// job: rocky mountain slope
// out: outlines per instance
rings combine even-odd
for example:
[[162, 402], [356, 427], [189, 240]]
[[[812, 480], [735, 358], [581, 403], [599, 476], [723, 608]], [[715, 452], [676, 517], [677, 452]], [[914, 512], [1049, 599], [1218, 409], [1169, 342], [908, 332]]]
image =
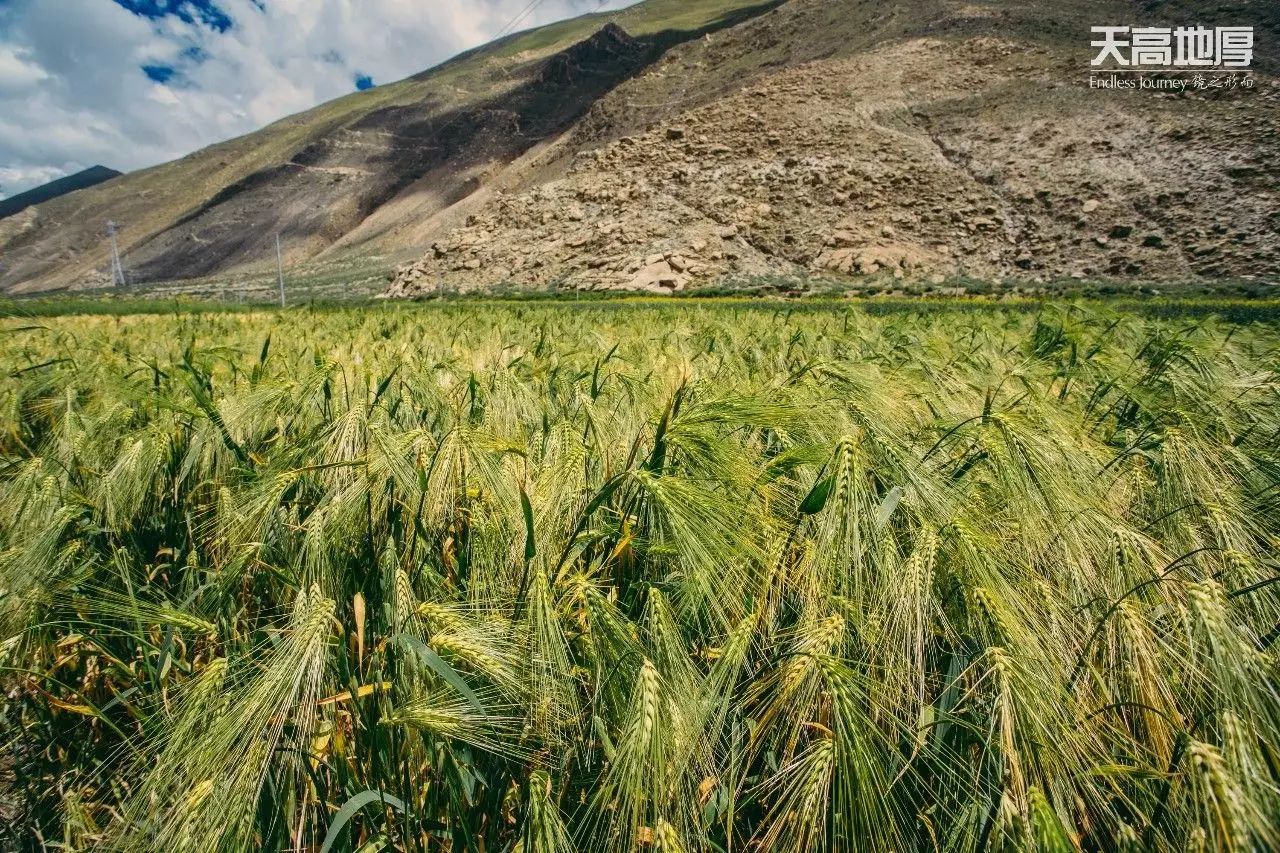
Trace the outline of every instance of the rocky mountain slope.
[[[1262, 55], [1252, 89], [1178, 95], [1089, 89], [1089, 23], [1138, 20], [1129, 7], [1099, 3], [1057, 3], [1049, 20], [1043, 4], [998, 2], [845, 3], [793, 0], [770, 13], [704, 40], [674, 48], [659, 64], [604, 96], [558, 150], [548, 154], [538, 180], [485, 200], [418, 262], [400, 270], [390, 293], [415, 296], [442, 286], [477, 287], [497, 281], [583, 289], [679, 290], [695, 283], [770, 274], [943, 282], [956, 276], [1036, 282], [1076, 277], [1159, 281], [1275, 277], [1280, 273], [1280, 214], [1275, 213], [1280, 172], [1280, 88]], [[1159, 8], [1141, 21], [1164, 20]]]
[[[759, 275], [942, 282], [956, 276], [1035, 282], [1073, 277], [1139, 280], [1272, 279], [1280, 275], [1280, 81], [1275, 77], [1280, 13], [1269, 3], [1234, 0], [1213, 4], [1110, 0], [786, 0], [650, 0], [622, 13], [581, 19], [496, 43], [413, 79], [340, 100], [252, 135], [39, 208], [0, 223], [0, 288], [27, 290], [74, 285], [105, 263], [99, 230], [107, 216], [125, 224], [126, 262], [136, 278], [161, 279], [247, 269], [272, 256], [273, 232], [282, 232], [291, 262], [421, 246], [423, 257], [397, 271], [388, 294], [400, 297], [505, 284], [536, 288], [669, 290]], [[1089, 87], [1090, 25], [1253, 24], [1257, 43], [1252, 87], [1191, 92], [1097, 90]]]
[[237, 271], [274, 260], [274, 234], [280, 233], [288, 264], [376, 245], [380, 248], [427, 245], [431, 217], [484, 186], [493, 172], [562, 133], [610, 88], [655, 60], [672, 46], [733, 25], [772, 7], [778, 0], [651, 0], [618, 14], [588, 16], [501, 39], [407, 80], [351, 95], [177, 160], [37, 207], [0, 222], [0, 291], [27, 292], [97, 283], [106, 267], [105, 221], [118, 222], [123, 257], [132, 281], [142, 282]]

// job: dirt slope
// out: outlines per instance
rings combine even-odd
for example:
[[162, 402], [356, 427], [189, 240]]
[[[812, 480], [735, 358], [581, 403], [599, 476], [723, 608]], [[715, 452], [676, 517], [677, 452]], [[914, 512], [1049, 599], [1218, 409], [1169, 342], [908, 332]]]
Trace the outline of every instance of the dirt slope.
[[[734, 24], [772, 6], [763, 0], [651, 0], [621, 13], [585, 17], [502, 39], [408, 80], [351, 95], [194, 154], [37, 207], [0, 223], [0, 291], [25, 292], [97, 283], [103, 279], [108, 257], [103, 231], [107, 219], [118, 222], [125, 264], [133, 281], [191, 277], [246, 268], [274, 258], [274, 233], [281, 232], [289, 263], [312, 258], [340, 242], [343, 249], [379, 238], [383, 246], [401, 246], [416, 233], [398, 226], [424, 220], [481, 187], [486, 174], [565, 131], [600, 96], [673, 45]], [[398, 211], [398, 218], [366, 222], [384, 207]]]
[[[856, 280], [868, 276], [940, 282], [955, 275], [1034, 282], [1067, 277], [1166, 280], [1274, 277], [1280, 272], [1280, 218], [1276, 207], [1280, 161], [1280, 91], [1263, 47], [1270, 32], [1259, 26], [1260, 55], [1253, 90], [1180, 95], [1088, 89], [1089, 24], [1121, 21], [1162, 22], [1164, 12], [1096, 2], [1057, 2], [1050, 20], [1043, 4], [1002, 2], [865, 3], [793, 0], [767, 15], [668, 53], [661, 62], [604, 97], [527, 185], [497, 196], [442, 236], [424, 259], [401, 270], [390, 291], [399, 297], [429, 292], [442, 284], [467, 289], [503, 280], [534, 287], [665, 289], [762, 273], [804, 274]], [[1254, 21], [1246, 7], [1227, 18]], [[1168, 23], [1187, 23], [1180, 10]]]
[[[497, 42], [409, 80], [336, 101], [241, 138], [0, 221], [0, 288], [16, 292], [81, 285], [105, 279], [104, 220], [122, 223], [126, 265], [137, 281], [253, 271], [274, 258], [274, 232], [283, 233], [287, 262], [343, 263], [366, 252], [425, 252], [420, 260], [398, 270], [388, 294], [395, 296], [494, 286], [666, 290], [758, 275], [816, 275], [854, 284], [868, 278], [941, 282], [955, 275], [1034, 282], [1073, 277], [1154, 281], [1277, 277], [1280, 272], [1280, 88], [1276, 79], [1280, 7], [1255, 0], [1132, 2], [1122, 0], [798, 0], [653, 0], [616, 15], [591, 16]], [[1258, 31], [1253, 89], [1192, 93], [1096, 91], [1088, 87], [1091, 24], [1253, 24]]]

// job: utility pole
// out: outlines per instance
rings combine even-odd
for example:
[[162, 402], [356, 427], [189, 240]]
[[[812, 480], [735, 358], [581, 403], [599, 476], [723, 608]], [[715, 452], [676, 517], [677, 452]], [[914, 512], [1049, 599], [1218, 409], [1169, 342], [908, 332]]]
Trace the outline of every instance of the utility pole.
[[278, 277], [280, 304], [282, 308], [286, 306], [285, 286], [284, 282], [282, 257], [279, 231], [275, 236], [275, 244], [277, 257]]
[[116, 233], [117, 235], [117, 227], [113, 220], [106, 223], [107, 232], [111, 245], [111, 270], [113, 286], [125, 286], [127, 283], [119, 254]]

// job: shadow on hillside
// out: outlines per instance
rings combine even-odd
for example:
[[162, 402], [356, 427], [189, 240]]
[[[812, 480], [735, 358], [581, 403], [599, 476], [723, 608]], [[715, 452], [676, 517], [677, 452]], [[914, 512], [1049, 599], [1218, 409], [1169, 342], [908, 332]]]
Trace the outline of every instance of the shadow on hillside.
[[639, 41], [611, 22], [587, 38], [545, 59], [516, 65], [506, 76], [519, 83], [503, 93], [466, 107], [440, 113], [434, 99], [379, 109], [301, 149], [287, 163], [263, 169], [226, 188], [151, 241], [134, 249], [132, 271], [139, 281], [202, 276], [273, 256], [276, 232], [290, 245], [309, 245], [314, 250], [335, 241], [410, 186], [426, 180], [444, 208], [479, 190], [478, 167], [496, 163], [506, 164], [571, 127], [597, 100], [650, 66], [673, 46], [737, 25], [778, 7], [783, 0], [771, 0], [728, 13], [710, 24], [690, 30], [665, 30]]

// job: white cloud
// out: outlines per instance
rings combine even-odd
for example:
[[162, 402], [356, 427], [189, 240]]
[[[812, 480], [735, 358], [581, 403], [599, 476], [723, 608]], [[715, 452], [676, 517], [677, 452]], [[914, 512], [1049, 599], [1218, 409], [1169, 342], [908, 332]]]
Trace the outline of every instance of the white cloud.
[[16, 194], [24, 189], [40, 185], [56, 179], [79, 169], [78, 164], [66, 163], [59, 165], [15, 167], [0, 167], [0, 198]]
[[[0, 198], [96, 163], [127, 171], [163, 162], [353, 91], [356, 74], [370, 75], [377, 84], [402, 79], [485, 42], [529, 4], [523, 0], [214, 0], [232, 24], [225, 32], [172, 15], [153, 20], [134, 14], [111, 0], [13, 0], [0, 6]], [[520, 25], [521, 29], [601, 8], [619, 8], [634, 0], [543, 0]], [[142, 65], [174, 67], [175, 75], [163, 86], [147, 77]]]
[[31, 62], [16, 46], [0, 45], [0, 96], [21, 95], [35, 85], [49, 78], [48, 74], [39, 66]]

